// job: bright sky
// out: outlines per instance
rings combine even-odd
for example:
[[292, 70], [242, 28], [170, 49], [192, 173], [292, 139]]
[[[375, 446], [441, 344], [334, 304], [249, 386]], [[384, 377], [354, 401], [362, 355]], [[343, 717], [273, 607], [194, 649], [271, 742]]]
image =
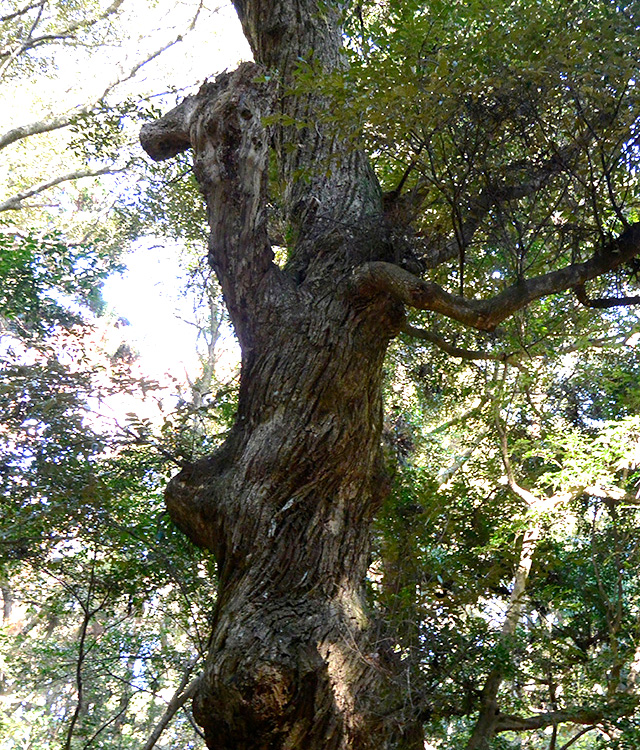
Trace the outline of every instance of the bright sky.
[[125, 258], [126, 270], [123, 274], [112, 275], [106, 282], [103, 289], [103, 296], [109, 307], [116, 315], [127, 320], [130, 326], [127, 332], [127, 337], [140, 354], [140, 364], [149, 376], [159, 378], [166, 372], [180, 379], [184, 378], [185, 369], [192, 376], [197, 370], [196, 329], [187, 322], [192, 312], [193, 302], [181, 293], [184, 283], [184, 273], [178, 261], [179, 249], [169, 242], [162, 246], [150, 241], [145, 243], [139, 243], [136, 249]]
[[[103, 290], [105, 301], [117, 316], [129, 321], [128, 337], [139, 353], [141, 367], [150, 377], [161, 378], [166, 372], [183, 381], [186, 371], [193, 379], [199, 368], [196, 346], [196, 328], [187, 321], [192, 317], [193, 299], [183, 295], [184, 272], [178, 260], [179, 248], [170, 242], [147, 241], [138, 243], [134, 251], [125, 258], [126, 271], [107, 280]], [[235, 67], [240, 60], [250, 58], [250, 52], [232, 7], [227, 3], [205, 23], [200, 23], [186, 39], [165, 53], [158, 70], [150, 68], [144, 86], [153, 90], [154, 82], [158, 91], [166, 90], [167, 80], [161, 76], [162, 71], [171, 70], [171, 83], [185, 86], [192, 85], [225, 69]], [[234, 351], [235, 346], [227, 333], [227, 340], [220, 345]]]

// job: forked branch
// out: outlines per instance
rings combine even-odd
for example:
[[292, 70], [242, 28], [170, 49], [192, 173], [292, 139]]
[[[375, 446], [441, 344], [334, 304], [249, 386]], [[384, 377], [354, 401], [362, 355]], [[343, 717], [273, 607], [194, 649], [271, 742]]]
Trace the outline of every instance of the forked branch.
[[[460, 226], [453, 237], [437, 237], [426, 250], [423, 260], [427, 268], [433, 268], [464, 253], [471, 244], [476, 233], [492, 209], [513, 201], [517, 201], [535, 194], [559, 175], [570, 172], [580, 154], [594, 137], [594, 133], [589, 131], [578, 136], [575, 141], [562, 148], [558, 149], [548, 158], [517, 181], [515, 179], [491, 182], [474, 197], [470, 197], [467, 207], [462, 210]], [[521, 173], [522, 165], [518, 163], [505, 165], [506, 174]]]

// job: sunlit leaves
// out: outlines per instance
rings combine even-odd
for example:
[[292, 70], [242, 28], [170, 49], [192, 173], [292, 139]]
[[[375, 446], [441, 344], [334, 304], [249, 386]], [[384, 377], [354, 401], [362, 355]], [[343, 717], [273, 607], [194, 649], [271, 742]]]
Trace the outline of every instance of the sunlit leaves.
[[115, 265], [109, 252], [89, 246], [69, 246], [58, 232], [30, 232], [25, 234], [8, 229], [0, 233], [0, 314], [8, 325], [14, 327], [18, 335], [43, 334], [47, 328], [57, 323], [78, 322], [78, 316], [70, 312], [79, 305], [86, 305], [95, 312], [101, 312], [100, 284]]

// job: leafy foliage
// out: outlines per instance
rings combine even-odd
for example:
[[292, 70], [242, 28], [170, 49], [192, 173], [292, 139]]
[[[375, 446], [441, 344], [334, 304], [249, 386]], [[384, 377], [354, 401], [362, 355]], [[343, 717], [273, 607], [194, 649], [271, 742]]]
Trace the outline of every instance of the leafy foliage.
[[[568, 716], [586, 710], [602, 718], [581, 722], [594, 729], [582, 736], [580, 747], [632, 747], [637, 735], [638, 561], [638, 420], [629, 407], [637, 395], [637, 381], [624, 390], [615, 386], [621, 379], [630, 385], [637, 354], [634, 336], [626, 346], [550, 357], [547, 353], [516, 364], [444, 360], [439, 350], [407, 345], [395, 355], [387, 399], [394, 412], [385, 432], [389, 455], [397, 467], [395, 489], [378, 523], [377, 556], [371, 572], [372, 602], [398, 639], [413, 697], [403, 708], [408, 723], [428, 709], [427, 736], [439, 749], [465, 747], [490, 674], [500, 673], [499, 707], [502, 714], [528, 716], [558, 711]], [[538, 528], [539, 532], [516, 630], [505, 637], [504, 625], [521, 560], [523, 537]], [[508, 485], [500, 437], [505, 429], [509, 463], [518, 484], [544, 500], [536, 512]], [[567, 743], [583, 729], [569, 721], [558, 728], [557, 743]], [[549, 738], [543, 727], [527, 739], [529, 747], [547, 750]], [[515, 735], [498, 734], [491, 747], [520, 747]]]
[[79, 322], [79, 318], [70, 313], [68, 302], [88, 304], [93, 312], [100, 313], [103, 308], [100, 292], [101, 283], [111, 271], [118, 270], [109, 250], [87, 246], [68, 246], [60, 233], [29, 233], [25, 235], [9, 231], [0, 235], [0, 315], [6, 325], [15, 329], [19, 335], [27, 336], [31, 333], [42, 336], [56, 324]]

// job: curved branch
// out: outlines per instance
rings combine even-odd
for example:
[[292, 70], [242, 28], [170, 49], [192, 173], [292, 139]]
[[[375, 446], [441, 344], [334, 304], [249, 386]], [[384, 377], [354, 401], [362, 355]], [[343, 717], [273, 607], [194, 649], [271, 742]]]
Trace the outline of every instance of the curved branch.
[[640, 221], [632, 226], [585, 262], [572, 264], [558, 270], [522, 281], [509, 287], [495, 297], [484, 300], [471, 300], [448, 292], [436, 283], [423, 280], [394, 264], [380, 261], [364, 264], [354, 271], [352, 281], [355, 293], [364, 296], [388, 294], [409, 306], [439, 313], [478, 330], [492, 331], [503, 321], [535, 300], [570, 289], [611, 271], [640, 253]]
[[7, 199], [0, 204], [0, 213], [9, 210], [18, 210], [23, 208], [22, 201], [39, 194], [51, 188], [64, 182], [90, 177], [95, 177], [107, 174], [114, 174], [125, 170], [122, 168], [105, 167], [100, 169], [93, 170], [89, 169], [83, 170], [77, 170], [38, 184], [30, 188]]

